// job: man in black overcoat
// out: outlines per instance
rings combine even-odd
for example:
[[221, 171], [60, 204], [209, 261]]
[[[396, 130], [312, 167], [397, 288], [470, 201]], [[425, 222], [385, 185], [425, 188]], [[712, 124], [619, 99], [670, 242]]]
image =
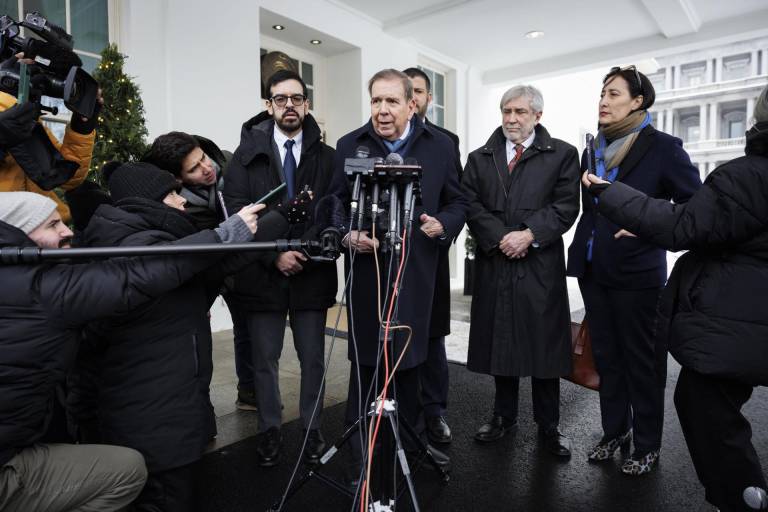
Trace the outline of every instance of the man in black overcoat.
[[[432, 442], [446, 444], [452, 440], [451, 430], [446, 420], [449, 379], [449, 375], [445, 345], [445, 338], [450, 332], [450, 283], [449, 246], [441, 246], [433, 299], [427, 359], [420, 370], [421, 397], [428, 437]], [[427, 117], [427, 110], [433, 99], [430, 79], [424, 71], [418, 68], [409, 68], [403, 71], [410, 78], [413, 86], [418, 118], [426, 125], [448, 136], [454, 145], [456, 156], [455, 160], [457, 176], [460, 180], [462, 170], [460, 162], [459, 138], [456, 134], [430, 121]]]
[[[279, 389], [279, 360], [283, 346], [286, 318], [290, 321], [294, 344], [301, 366], [300, 415], [308, 438], [304, 455], [307, 462], [316, 462], [324, 451], [325, 442], [320, 429], [323, 401], [324, 341], [327, 310], [335, 303], [337, 284], [336, 265], [332, 262], [312, 262], [300, 251], [266, 252], [258, 263], [236, 275], [231, 296], [248, 321], [259, 426], [258, 456], [261, 467], [272, 467], [278, 463], [282, 445], [282, 406]], [[294, 199], [305, 187], [314, 192], [315, 201], [327, 195], [333, 176], [333, 149], [323, 142], [320, 128], [311, 114], [306, 85], [298, 74], [282, 69], [269, 79], [267, 88], [271, 96], [267, 101], [267, 109], [243, 124], [240, 143], [228, 167], [224, 190], [226, 206], [231, 212], [257, 200], [284, 182], [284, 192], [267, 202], [269, 206]], [[286, 238], [312, 239], [317, 237], [320, 226], [312, 219], [291, 226]]]
[[477, 442], [493, 442], [517, 425], [519, 377], [532, 376], [534, 418], [547, 448], [557, 456], [570, 457], [570, 441], [559, 432], [559, 378], [571, 373], [570, 317], [562, 236], [574, 223], [579, 211], [579, 163], [576, 149], [563, 141], [553, 138], [539, 122], [543, 109], [543, 98], [538, 90], [530, 86], [516, 86], [505, 92], [500, 103], [503, 124], [494, 131], [485, 145], [470, 153], [462, 180], [463, 191], [470, 204], [468, 224], [478, 243], [476, 259], [467, 367], [472, 371], [494, 375], [496, 392], [492, 418], [474, 434]]
[[[413, 333], [403, 355], [407, 334], [403, 330], [395, 331], [393, 349], [389, 356], [390, 366], [403, 354], [394, 382], [395, 396], [399, 405], [399, 416], [410, 423], [421, 436], [424, 430], [418, 393], [419, 383], [419, 367], [427, 358], [432, 304], [440, 246], [447, 246], [462, 228], [465, 220], [466, 203], [461, 194], [455, 170], [455, 152], [453, 144], [447, 136], [421, 122], [416, 116], [412, 85], [408, 76], [396, 70], [388, 69], [376, 73], [369, 82], [368, 87], [371, 98], [371, 119], [365, 125], [341, 138], [337, 145], [333, 190], [344, 204], [349, 204], [350, 190], [344, 171], [345, 159], [354, 156], [361, 145], [368, 149], [371, 157], [383, 157], [396, 152], [404, 158], [414, 158], [423, 168], [421, 184], [421, 203], [415, 208], [413, 234], [407, 242], [409, 257], [403, 273], [403, 286], [398, 298], [397, 320], [400, 325], [409, 326]], [[352, 362], [347, 420], [351, 424], [364, 412], [381, 389], [383, 370], [378, 373], [378, 386], [370, 391], [380, 361], [379, 342], [380, 325], [377, 314], [376, 268], [373, 253], [378, 250], [383, 295], [387, 292], [388, 256], [381, 251], [382, 231], [374, 233], [370, 223], [359, 230], [353, 229], [344, 241], [355, 259], [352, 265], [348, 254], [345, 263], [347, 272], [354, 271], [354, 278], [348, 291], [350, 327], [349, 357]], [[363, 397], [358, 393], [358, 375]]]

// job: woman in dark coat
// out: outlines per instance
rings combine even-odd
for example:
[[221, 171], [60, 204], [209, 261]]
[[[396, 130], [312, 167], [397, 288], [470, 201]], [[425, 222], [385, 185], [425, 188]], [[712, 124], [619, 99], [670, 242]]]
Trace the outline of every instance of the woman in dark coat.
[[625, 228], [659, 246], [672, 250], [691, 250], [677, 261], [660, 303], [658, 336], [682, 367], [675, 392], [675, 405], [697, 474], [706, 491], [706, 500], [725, 512], [765, 509], [766, 480], [751, 440], [751, 423], [739, 412], [751, 395], [754, 386], [768, 384], [768, 303], [765, 299], [768, 281], [768, 87], [762, 91], [755, 108], [756, 125], [746, 133], [746, 156], [735, 159], [719, 167], [708, 176], [702, 188], [683, 206], [651, 198], [639, 191], [620, 183], [609, 184], [591, 175], [582, 180], [592, 193], [599, 196], [599, 212]]
[[[640, 475], [652, 471], [658, 461], [663, 428], [664, 390], [666, 379], [666, 358], [664, 350], [654, 345], [652, 331], [658, 297], [667, 277], [666, 254], [664, 250], [598, 214], [595, 198], [583, 193], [583, 210], [568, 255], [568, 275], [578, 277], [590, 330], [596, 367], [601, 379], [600, 396], [603, 437], [587, 456], [591, 462], [609, 460], [619, 446], [628, 446], [634, 433], [634, 451], [621, 467], [623, 474]], [[654, 129], [647, 109], [654, 104], [655, 92], [648, 78], [631, 66], [627, 68], [612, 68], [604, 80], [599, 105], [599, 129], [594, 148], [596, 173], [608, 181], [623, 182], [655, 198], [682, 203], [688, 200], [701, 185], [698, 170], [691, 163], [679, 140]], [[586, 157], [581, 166], [586, 168]]]
[[[149, 471], [148, 481], [135, 505], [137, 510], [187, 511], [194, 509], [193, 487], [194, 463], [201, 457], [206, 445], [215, 433], [215, 418], [209, 396], [209, 386], [212, 373], [212, 339], [207, 313], [219, 290], [223, 277], [238, 268], [245, 256], [236, 255], [223, 259], [217, 266], [195, 277], [180, 287], [127, 313], [90, 324], [87, 334], [91, 342], [90, 358], [96, 369], [95, 379], [98, 397], [98, 430], [101, 442], [134, 448], [143, 454]], [[103, 205], [96, 211], [82, 238], [87, 246], [122, 246], [170, 244], [199, 231], [192, 220], [183, 211], [185, 200], [174, 191], [179, 185], [171, 174], [147, 163], [121, 165], [108, 179], [114, 206]], [[251, 206], [245, 208], [215, 229], [224, 243], [252, 241], [255, 231], [255, 213], [260, 207]]]

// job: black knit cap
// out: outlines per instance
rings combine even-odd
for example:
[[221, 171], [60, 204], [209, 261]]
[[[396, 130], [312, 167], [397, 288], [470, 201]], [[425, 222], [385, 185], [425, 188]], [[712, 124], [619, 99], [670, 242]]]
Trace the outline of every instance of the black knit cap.
[[121, 165], [111, 172], [108, 181], [108, 187], [112, 198], [115, 202], [128, 197], [139, 197], [160, 202], [172, 191], [180, 189], [180, 185], [172, 174], [153, 165], [145, 162], [130, 162]]

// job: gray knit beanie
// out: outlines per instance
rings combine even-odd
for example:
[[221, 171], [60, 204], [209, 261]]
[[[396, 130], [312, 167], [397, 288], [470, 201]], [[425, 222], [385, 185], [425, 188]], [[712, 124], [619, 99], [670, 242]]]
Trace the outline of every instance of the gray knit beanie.
[[763, 89], [756, 102], [754, 110], [754, 114], [755, 122], [758, 123], [768, 122], [768, 86], [763, 88]]
[[55, 202], [46, 196], [30, 192], [0, 192], [0, 220], [17, 228], [28, 234], [43, 223], [53, 212], [57, 206]]

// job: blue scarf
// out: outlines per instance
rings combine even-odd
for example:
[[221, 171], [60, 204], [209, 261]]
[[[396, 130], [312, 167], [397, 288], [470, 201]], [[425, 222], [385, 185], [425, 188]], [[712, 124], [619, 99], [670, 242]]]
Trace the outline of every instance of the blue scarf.
[[598, 132], [595, 151], [596, 169], [596, 175], [600, 178], [612, 182], [616, 179], [619, 169], [618, 165], [610, 169], [606, 170], [606, 162], [611, 160], [611, 157], [621, 148], [624, 143], [631, 135], [640, 131], [651, 123], [651, 117], [650, 113], [646, 112], [644, 119], [639, 125], [621, 137], [608, 144], [604, 134], [602, 130]]
[[414, 120], [418, 117], [414, 114], [412, 118], [409, 123], [409, 131], [407, 135], [404, 139], [397, 139], [394, 141], [389, 141], [383, 138], [382, 141], [390, 153], [397, 153], [404, 157], [405, 150], [408, 143], [412, 138], [412, 136], [415, 130], [415, 125]]

